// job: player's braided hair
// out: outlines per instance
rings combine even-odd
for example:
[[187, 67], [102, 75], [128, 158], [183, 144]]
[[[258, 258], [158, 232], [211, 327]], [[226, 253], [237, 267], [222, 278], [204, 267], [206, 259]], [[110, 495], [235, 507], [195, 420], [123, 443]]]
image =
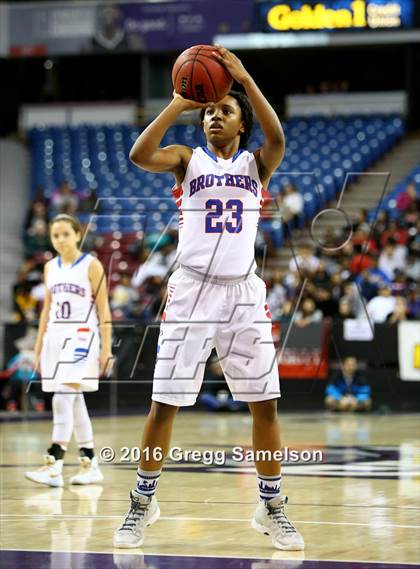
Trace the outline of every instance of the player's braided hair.
[[[254, 122], [254, 116], [252, 107], [247, 96], [243, 93], [238, 91], [232, 90], [227, 94], [236, 100], [241, 109], [242, 116], [242, 120], [244, 124], [244, 132], [240, 134], [240, 139], [239, 148], [246, 149], [248, 144], [249, 139], [251, 134]], [[203, 108], [200, 113], [201, 122], [204, 120], [205, 108]]]

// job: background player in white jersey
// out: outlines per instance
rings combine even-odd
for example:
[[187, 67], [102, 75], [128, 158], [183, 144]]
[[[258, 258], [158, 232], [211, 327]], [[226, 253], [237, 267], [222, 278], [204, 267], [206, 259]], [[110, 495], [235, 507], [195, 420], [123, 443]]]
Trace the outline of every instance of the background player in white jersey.
[[[276, 399], [280, 396], [277, 362], [271, 334], [271, 320], [266, 303], [265, 283], [255, 273], [254, 246], [263, 189], [267, 187], [271, 176], [283, 158], [285, 144], [283, 130], [276, 114], [238, 58], [218, 45], [216, 53], [236, 81], [242, 84], [247, 96], [233, 92], [215, 104], [200, 105], [176, 95], [170, 103], [139, 137], [133, 147], [129, 157], [141, 168], [153, 172], [172, 172], [176, 180], [175, 198], [180, 211], [178, 257], [181, 266], [168, 280], [168, 299], [162, 318], [153, 386], [153, 400], [143, 435], [142, 448], [149, 450], [143, 454], [137, 473], [137, 487], [131, 493], [131, 506], [123, 524], [114, 533], [114, 547], [139, 547], [143, 541], [143, 529], [158, 519], [160, 512], [154, 495], [165, 456], [168, 452], [174, 419], [179, 407], [194, 404], [201, 386], [205, 363], [214, 346], [234, 399], [248, 402], [253, 419], [253, 450], [270, 452], [269, 459], [255, 460], [260, 499], [251, 525], [257, 530], [271, 535], [274, 546], [280, 549], [301, 550], [304, 546], [303, 539], [286, 517], [284, 506], [288, 499], [280, 495], [280, 464], [271, 456], [280, 446]], [[206, 147], [193, 149], [183, 145], [159, 146], [166, 131], [183, 111], [202, 107], [202, 123], [207, 142]], [[252, 154], [245, 150], [252, 126], [252, 107], [265, 136], [262, 146]]]
[[80, 471], [69, 480], [73, 484], [88, 484], [102, 481], [103, 477], [94, 454], [93, 431], [83, 392], [98, 390], [99, 375], [104, 374], [111, 362], [111, 316], [109, 308], [105, 272], [99, 260], [87, 253], [83, 253], [78, 246], [82, 236], [80, 222], [72, 216], [60, 214], [50, 222], [50, 236], [52, 244], [58, 255], [44, 266], [46, 293], [35, 348], [36, 368], [41, 374], [43, 391], [54, 392], [52, 403], [53, 413], [52, 443], [45, 456], [45, 464], [40, 470], [27, 472], [26, 477], [33, 481], [55, 487], [63, 486], [63, 459], [73, 431], [80, 451]]

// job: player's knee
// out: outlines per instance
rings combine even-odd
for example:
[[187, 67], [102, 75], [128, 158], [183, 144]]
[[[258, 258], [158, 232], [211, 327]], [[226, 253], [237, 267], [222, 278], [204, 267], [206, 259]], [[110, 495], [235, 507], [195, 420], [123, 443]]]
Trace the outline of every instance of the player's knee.
[[69, 394], [65, 393], [55, 393], [53, 397], [52, 404], [52, 408], [55, 416], [62, 415], [66, 414], [71, 411], [73, 399]]
[[158, 402], [153, 401], [149, 414], [149, 416], [153, 422], [158, 423], [163, 423], [169, 420], [172, 420], [178, 411], [178, 407]]

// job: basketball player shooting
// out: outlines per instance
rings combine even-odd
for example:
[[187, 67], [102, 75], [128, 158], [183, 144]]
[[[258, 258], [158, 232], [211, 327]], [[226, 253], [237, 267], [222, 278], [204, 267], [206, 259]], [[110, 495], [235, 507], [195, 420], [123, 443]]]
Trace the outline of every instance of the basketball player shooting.
[[[143, 434], [142, 445], [143, 452], [137, 474], [136, 488], [130, 492], [131, 505], [123, 523], [114, 533], [114, 547], [135, 548], [143, 544], [144, 528], [159, 519], [160, 511], [155, 495], [164, 460], [169, 450], [174, 420], [179, 407], [194, 405], [202, 383], [205, 364], [213, 348], [217, 351], [228, 385], [235, 400], [247, 402], [253, 419], [252, 441], [255, 458], [262, 451], [267, 451], [263, 460], [255, 460], [260, 498], [252, 523], [253, 529], [271, 536], [274, 547], [284, 550], [303, 550], [304, 540], [285, 515], [287, 497], [280, 494], [281, 480], [280, 464], [272, 455], [281, 448], [276, 399], [280, 396], [277, 362], [271, 332], [271, 320], [266, 302], [265, 282], [255, 274], [254, 246], [261, 205], [263, 188], [267, 188], [272, 174], [282, 161], [285, 147], [284, 133], [277, 115], [239, 59], [225, 48], [215, 45], [213, 56], [245, 90], [245, 94], [233, 91], [217, 102], [204, 104], [189, 100], [175, 93], [171, 102], [137, 139], [130, 153], [130, 159], [142, 169], [152, 172], [172, 172], [177, 183], [173, 191], [179, 210], [179, 239], [177, 256], [180, 266], [168, 280], [168, 298], [161, 323], [153, 385], [152, 403]], [[183, 145], [159, 146], [166, 132], [182, 112], [200, 108], [206, 146], [193, 149]], [[253, 110], [264, 134], [263, 145], [251, 154], [246, 150], [253, 123]]]

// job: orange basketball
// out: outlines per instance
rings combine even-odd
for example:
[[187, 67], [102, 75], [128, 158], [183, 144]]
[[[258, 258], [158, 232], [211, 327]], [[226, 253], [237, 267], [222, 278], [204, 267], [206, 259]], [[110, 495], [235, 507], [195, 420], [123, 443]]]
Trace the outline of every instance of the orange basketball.
[[181, 53], [175, 62], [172, 71], [172, 80], [175, 92], [188, 99], [203, 103], [219, 101], [228, 94], [233, 84], [233, 80], [230, 74], [227, 70], [213, 55], [214, 47], [209, 45], [196, 45], [188, 49]]

